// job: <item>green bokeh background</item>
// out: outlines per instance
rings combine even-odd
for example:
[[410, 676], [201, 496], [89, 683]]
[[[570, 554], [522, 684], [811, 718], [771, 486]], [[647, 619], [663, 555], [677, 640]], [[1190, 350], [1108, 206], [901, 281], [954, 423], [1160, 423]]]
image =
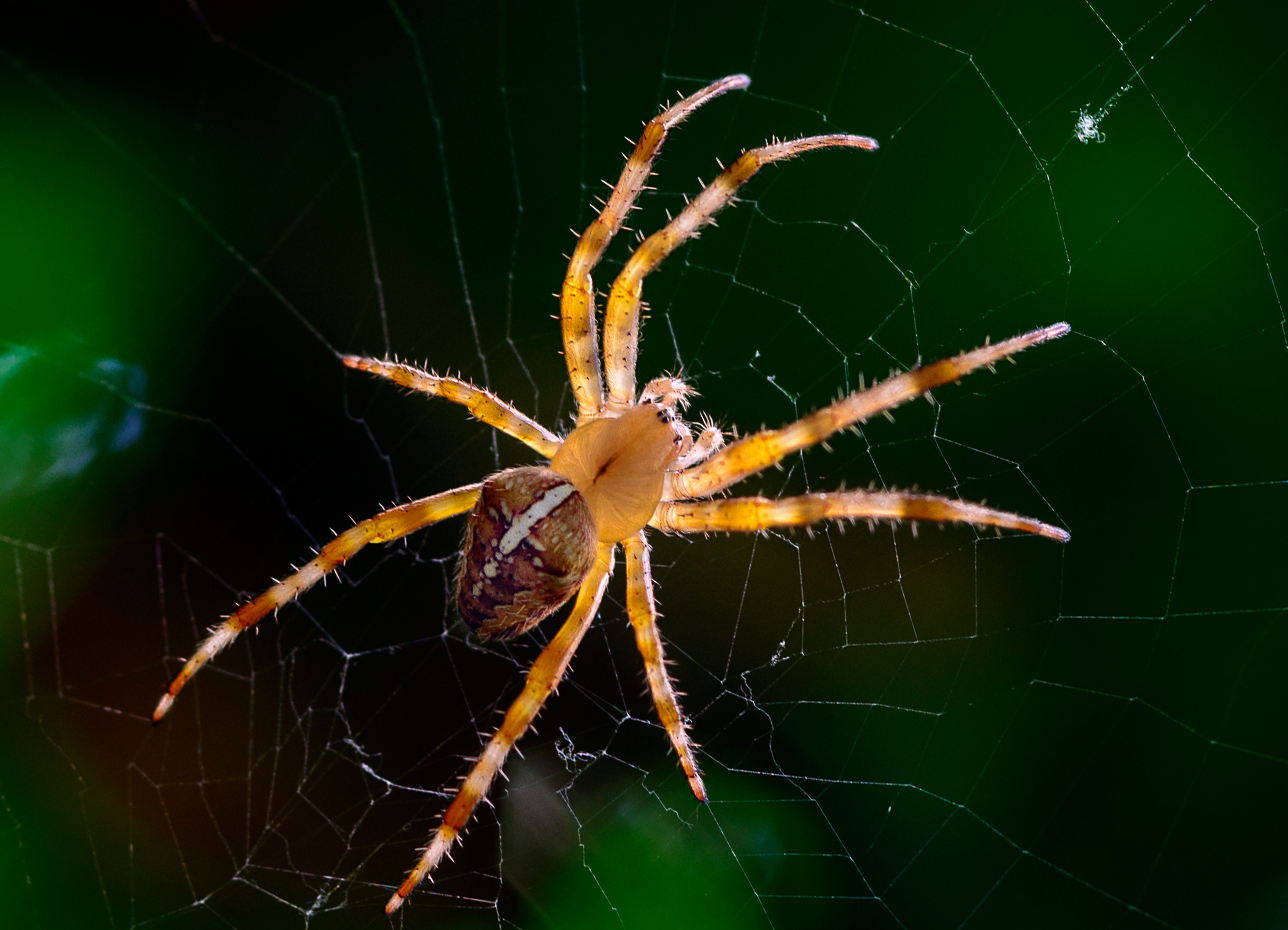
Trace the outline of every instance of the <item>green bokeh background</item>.
[[[199, 632], [347, 520], [529, 459], [453, 410], [345, 375], [333, 352], [398, 353], [479, 381], [561, 429], [571, 412], [550, 291], [629, 135], [663, 102], [735, 70], [752, 74], [752, 91], [715, 102], [674, 135], [636, 225], [650, 230], [724, 160], [769, 135], [861, 131], [882, 141], [879, 154], [823, 152], [755, 179], [742, 205], [650, 280], [642, 374], [683, 366], [703, 393], [700, 409], [743, 429], [790, 420], [869, 376], [1064, 318], [1074, 334], [905, 410], [748, 485], [770, 495], [877, 481], [988, 500], [1069, 527], [1070, 545], [961, 530], [656, 541], [655, 562], [666, 632], [715, 803], [695, 805], [653, 721], [615, 587], [601, 623], [454, 863], [396, 919], [402, 926], [649, 927], [677, 921], [738, 927], [1281, 926], [1288, 921], [1285, 514], [1288, 503], [1288, 356], [1283, 317], [1285, 22], [1244, 5], [876, 4], [438, 6], [157, 4], [127, 10], [36, 4], [5, 12], [0, 37], [0, 487], [0, 913], [10, 926], [344, 927], [386, 924], [379, 908], [446, 802], [435, 791], [458, 775], [541, 643], [483, 646], [465, 636], [446, 605], [457, 523], [357, 561], [349, 574], [220, 657], [155, 731], [145, 716]], [[1105, 107], [1102, 143], [1073, 139], [1077, 111]], [[142, 434], [112, 443], [140, 412]]]

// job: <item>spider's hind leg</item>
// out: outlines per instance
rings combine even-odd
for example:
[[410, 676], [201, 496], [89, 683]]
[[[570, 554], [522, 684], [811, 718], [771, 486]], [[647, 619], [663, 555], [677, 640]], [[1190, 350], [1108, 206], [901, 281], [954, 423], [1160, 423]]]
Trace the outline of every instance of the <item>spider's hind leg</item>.
[[487, 796], [511, 749], [529, 727], [565, 674], [572, 657], [594, 619], [613, 568], [614, 544], [599, 544], [594, 566], [579, 591], [571, 613], [532, 665], [521, 693], [510, 706], [501, 725], [491, 738], [466, 778], [414, 869], [385, 905], [385, 913], [393, 914], [418, 884], [436, 867], [470, 819], [477, 804]]
[[468, 511], [479, 497], [481, 485], [473, 484], [391, 508], [340, 533], [301, 568], [252, 600], [242, 605], [230, 616], [212, 629], [172, 682], [155, 709], [152, 718], [154, 724], [161, 721], [184, 686], [204, 665], [230, 644], [240, 633], [259, 622], [265, 616], [292, 602], [370, 543], [388, 542], [447, 518]]
[[679, 706], [678, 697], [666, 668], [662, 642], [657, 623], [657, 612], [654, 600], [648, 547], [643, 530], [624, 541], [627, 575], [627, 603], [629, 618], [635, 631], [637, 648], [644, 660], [646, 674], [659, 717], [676, 752], [694, 795], [701, 801], [707, 801], [707, 793], [697, 766], [693, 743], [688, 734], [687, 725]]

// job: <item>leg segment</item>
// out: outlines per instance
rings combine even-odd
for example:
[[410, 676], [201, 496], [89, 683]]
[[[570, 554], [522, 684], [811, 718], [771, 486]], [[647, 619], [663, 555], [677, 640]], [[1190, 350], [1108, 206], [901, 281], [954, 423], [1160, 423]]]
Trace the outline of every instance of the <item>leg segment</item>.
[[593, 621], [613, 568], [614, 544], [601, 544], [596, 555], [596, 562], [583, 584], [568, 618], [531, 667], [523, 691], [510, 707], [503, 721], [466, 778], [414, 869], [386, 904], [385, 911], [389, 915], [399, 908], [412, 891], [436, 866], [469, 820], [477, 804], [486, 797], [510, 750], [529, 727], [551, 693], [563, 678], [573, 654]]
[[824, 520], [924, 520], [934, 522], [957, 522], [1017, 530], [1064, 542], [1069, 540], [1070, 534], [1063, 529], [1020, 515], [997, 510], [973, 503], [957, 501], [937, 496], [881, 491], [841, 491], [805, 495], [774, 500], [759, 497], [661, 503], [650, 525], [667, 532], [690, 533], [727, 532], [756, 532], [770, 528], [804, 526]]
[[392, 541], [434, 523], [469, 510], [478, 498], [481, 485], [474, 484], [408, 503], [385, 511], [350, 528], [325, 545], [315, 557], [299, 570], [241, 607], [210, 632], [161, 698], [152, 716], [153, 723], [159, 723], [169, 710], [177, 695], [200, 668], [232, 642], [240, 632], [252, 626], [270, 612], [278, 609], [294, 600], [368, 544]]
[[678, 703], [678, 698], [666, 668], [654, 599], [648, 548], [644, 533], [640, 532], [624, 541], [627, 576], [627, 602], [629, 618], [635, 632], [637, 648], [644, 660], [646, 674], [659, 717], [676, 752], [694, 795], [701, 801], [707, 802], [707, 794], [697, 766], [693, 745]]
[[635, 367], [638, 345], [642, 282], [666, 257], [710, 222], [714, 214], [733, 200], [738, 190], [766, 164], [791, 158], [810, 150], [828, 147], [851, 147], [874, 150], [879, 147], [875, 140], [862, 136], [835, 134], [810, 137], [776, 143], [745, 152], [698, 195], [665, 227], [647, 238], [633, 254], [613, 284], [608, 301], [605, 320], [604, 351], [610, 406], [620, 409], [630, 406], [635, 398]]
[[959, 380], [970, 372], [982, 367], [992, 367], [996, 362], [1040, 343], [1065, 335], [1071, 329], [1067, 323], [1058, 323], [991, 345], [985, 346], [896, 375], [865, 390], [858, 391], [783, 428], [758, 432], [726, 446], [703, 463], [687, 471], [669, 474], [666, 495], [670, 500], [706, 497], [772, 465], [794, 452], [820, 442], [837, 432], [917, 397], [940, 385]]
[[562, 441], [538, 423], [486, 390], [454, 377], [440, 376], [406, 364], [347, 355], [342, 357], [343, 363], [348, 367], [368, 372], [389, 380], [403, 387], [441, 397], [466, 407], [475, 418], [522, 442], [547, 458], [552, 458]]
[[583, 233], [570, 260], [561, 294], [561, 315], [565, 355], [571, 383], [579, 407], [579, 422], [584, 422], [598, 412], [603, 403], [602, 379], [599, 365], [593, 285], [591, 273], [647, 183], [653, 164], [668, 131], [707, 101], [734, 89], [745, 89], [751, 81], [747, 76], [739, 74], [721, 79], [664, 111], [648, 123], [602, 211]]

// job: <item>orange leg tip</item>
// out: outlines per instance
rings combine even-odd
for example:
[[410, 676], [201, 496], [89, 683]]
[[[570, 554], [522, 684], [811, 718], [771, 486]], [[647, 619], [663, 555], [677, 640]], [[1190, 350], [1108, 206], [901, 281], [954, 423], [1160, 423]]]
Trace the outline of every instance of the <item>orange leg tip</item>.
[[160, 699], [152, 715], [152, 725], [158, 725], [168, 712], [175, 699], [174, 695], [166, 693]]
[[395, 892], [391, 897], [385, 906], [384, 911], [387, 915], [391, 915], [401, 907], [406, 898], [400, 892]]
[[1058, 527], [1042, 524], [1038, 532], [1043, 537], [1064, 543], [1070, 541], [1071, 535], [1068, 531]]

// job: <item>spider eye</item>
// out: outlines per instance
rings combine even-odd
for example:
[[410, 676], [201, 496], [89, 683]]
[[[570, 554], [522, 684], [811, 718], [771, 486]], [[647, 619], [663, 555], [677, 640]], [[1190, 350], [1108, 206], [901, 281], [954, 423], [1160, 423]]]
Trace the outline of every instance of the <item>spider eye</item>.
[[468, 522], [456, 587], [456, 606], [467, 625], [484, 637], [512, 637], [521, 634], [554, 611], [575, 592], [593, 566], [597, 529], [588, 505], [571, 481], [548, 468], [527, 466], [496, 473], [485, 482]]

